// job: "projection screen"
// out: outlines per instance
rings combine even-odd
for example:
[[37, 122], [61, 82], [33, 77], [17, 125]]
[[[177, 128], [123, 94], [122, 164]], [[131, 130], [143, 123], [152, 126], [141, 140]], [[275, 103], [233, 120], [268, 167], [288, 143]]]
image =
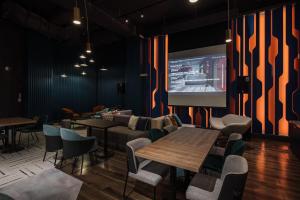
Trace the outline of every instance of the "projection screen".
[[177, 52], [169, 53], [168, 80], [168, 105], [194, 106], [217, 107], [226, 107], [226, 44], [222, 45], [212, 46], [207, 47]]

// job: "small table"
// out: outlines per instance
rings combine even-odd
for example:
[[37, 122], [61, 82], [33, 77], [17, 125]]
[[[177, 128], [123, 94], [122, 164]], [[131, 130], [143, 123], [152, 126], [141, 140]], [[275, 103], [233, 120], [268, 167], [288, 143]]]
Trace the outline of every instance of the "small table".
[[25, 118], [19, 117], [13, 117], [11, 118], [0, 118], [0, 128], [4, 128], [5, 132], [5, 133], [7, 136], [5, 140], [5, 144], [3, 144], [7, 147], [9, 142], [9, 138], [8, 137], [9, 133], [9, 129], [11, 129], [11, 148], [9, 148], [8, 152], [13, 152], [21, 150], [22, 148], [17, 146], [16, 143], [16, 128], [22, 126], [29, 125], [37, 123], [37, 121], [32, 119]]
[[104, 148], [103, 155], [97, 155], [98, 157], [103, 158], [107, 158], [113, 155], [113, 153], [109, 154], [108, 151], [108, 140], [107, 129], [119, 125], [119, 123], [111, 121], [99, 119], [88, 119], [86, 120], [82, 120], [72, 121], [73, 124], [76, 124], [85, 126], [88, 128], [87, 131], [87, 136], [92, 136], [92, 128], [102, 129], [104, 132]]
[[170, 180], [172, 187], [172, 199], [176, 199], [176, 168], [180, 168], [189, 171], [198, 173], [201, 167], [211, 148], [214, 144], [218, 137], [221, 131], [207, 129], [195, 128], [188, 128], [184, 127], [172, 133], [145, 147], [140, 149], [136, 152], [136, 156], [143, 158], [161, 163], [170, 166]]

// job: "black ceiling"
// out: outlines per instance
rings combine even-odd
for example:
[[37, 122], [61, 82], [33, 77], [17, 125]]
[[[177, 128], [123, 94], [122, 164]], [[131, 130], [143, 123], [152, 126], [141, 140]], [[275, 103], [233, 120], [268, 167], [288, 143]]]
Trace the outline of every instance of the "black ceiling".
[[[227, 0], [199, 0], [196, 4], [192, 5], [186, 0], [87, 0], [88, 4], [88, 10], [90, 21], [92, 39], [99, 44], [104, 44], [111, 43], [126, 37], [140, 34], [145, 35], [154, 34], [158, 34], [166, 32], [176, 32], [212, 24], [226, 21]], [[75, 4], [75, 0], [5, 0], [4, 2], [14, 3], [20, 6], [26, 10], [39, 16], [57, 29], [64, 30], [66, 34], [71, 34], [64, 39], [69, 39], [73, 41], [78, 41], [78, 37], [84, 38], [85, 33], [83, 28], [76, 28], [72, 23], [72, 8]], [[232, 15], [237, 15], [284, 3], [287, 1], [279, 0], [230, 0]], [[4, 11], [14, 13], [17, 11], [9, 6], [5, 6]], [[8, 19], [11, 14], [6, 16], [5, 12], [1, 16]], [[79, 4], [83, 7], [82, 0], [78, 0]], [[129, 19], [129, 24], [125, 24], [125, 19]], [[139, 18], [141, 14], [145, 15], [143, 19]]]

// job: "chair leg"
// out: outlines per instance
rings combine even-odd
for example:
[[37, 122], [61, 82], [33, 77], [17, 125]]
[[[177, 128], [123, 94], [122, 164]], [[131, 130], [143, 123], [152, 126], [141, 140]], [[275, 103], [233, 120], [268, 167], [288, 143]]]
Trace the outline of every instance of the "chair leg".
[[156, 200], [156, 188], [158, 187], [154, 187], [153, 198], [153, 200]]
[[27, 148], [29, 148], [29, 138], [30, 134], [28, 132], [27, 139]]
[[64, 161], [64, 157], [62, 157], [60, 167], [60, 169], [62, 169], [63, 161]]
[[83, 165], [84, 159], [84, 155], [82, 155], [81, 170], [81, 174], [82, 176]]
[[20, 131], [19, 133], [19, 137], [18, 142], [19, 146], [21, 143], [21, 137], [22, 133]]
[[128, 172], [127, 170], [125, 184], [123, 194], [123, 200], [127, 199], [126, 194], [126, 190], [128, 179]]
[[43, 163], [44, 162], [46, 157], [47, 151], [45, 151], [43, 159]]
[[56, 166], [57, 157], [58, 155], [58, 151], [56, 151], [55, 158], [54, 166]]
[[74, 170], [76, 166], [77, 161], [77, 157], [75, 157], [72, 165], [72, 175], [74, 172]]
[[36, 138], [37, 142], [39, 142], [39, 138], [38, 137], [37, 132], [34, 132], [34, 134]]

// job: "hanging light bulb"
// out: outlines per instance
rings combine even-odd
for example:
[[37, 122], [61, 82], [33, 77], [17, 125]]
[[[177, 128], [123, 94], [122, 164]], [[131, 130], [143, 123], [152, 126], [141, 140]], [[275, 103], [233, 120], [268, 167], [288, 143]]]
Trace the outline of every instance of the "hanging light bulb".
[[84, 76], [87, 74], [84, 70], [81, 74]]
[[86, 56], [83, 54], [82, 54], [78, 57], [81, 59], [86, 59]]
[[225, 39], [226, 43], [228, 43], [232, 42], [231, 33], [231, 29], [227, 29], [226, 32], [226, 41]]
[[85, 63], [81, 63], [80, 66], [84, 67], [88, 67], [89, 66]]
[[63, 74], [61, 74], [62, 79], [63, 78], [67, 78], [67, 76], [64, 72]]
[[228, 2], [228, 7], [227, 5], [228, 11], [227, 16], [228, 14], [228, 26], [226, 32], [226, 37], [225, 42], [228, 43], [232, 42], [232, 36], [230, 26], [230, 0], [226, 1]]
[[76, 25], [80, 25], [81, 23], [80, 9], [79, 8], [77, 4], [77, 0], [75, 2], [75, 7], [73, 9], [73, 23]]
[[76, 68], [80, 68], [80, 66], [77, 62], [76, 64], [74, 64], [75, 69]]
[[90, 58], [89, 62], [91, 63], [95, 63], [94, 59], [92, 58]]
[[108, 69], [103, 66], [98, 70], [103, 71], [107, 71]]
[[92, 43], [88, 42], [86, 44], [86, 53], [88, 53], [88, 54], [92, 53], [91, 44]]

